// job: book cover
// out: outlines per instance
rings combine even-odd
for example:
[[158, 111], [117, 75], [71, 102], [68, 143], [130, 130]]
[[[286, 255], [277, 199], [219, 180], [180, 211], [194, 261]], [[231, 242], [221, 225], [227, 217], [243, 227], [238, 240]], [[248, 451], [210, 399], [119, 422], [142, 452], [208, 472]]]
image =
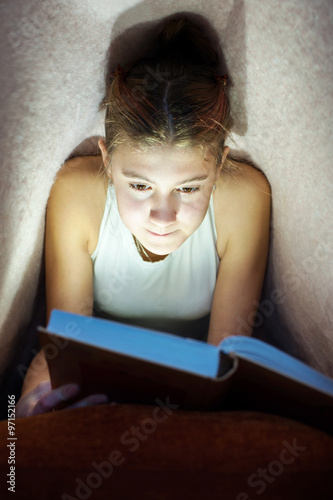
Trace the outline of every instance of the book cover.
[[111, 401], [122, 403], [155, 404], [156, 399], [169, 398], [172, 403], [179, 404], [182, 409], [196, 410], [250, 409], [283, 415], [312, 424], [329, 432], [333, 432], [333, 380], [278, 349], [252, 337], [232, 336], [224, 339], [218, 347], [204, 342], [102, 319], [82, 316], [67, 312], [53, 310], [47, 328], [39, 328], [40, 339], [48, 364], [53, 388], [75, 381], [82, 387], [80, 399], [87, 394], [106, 393]]

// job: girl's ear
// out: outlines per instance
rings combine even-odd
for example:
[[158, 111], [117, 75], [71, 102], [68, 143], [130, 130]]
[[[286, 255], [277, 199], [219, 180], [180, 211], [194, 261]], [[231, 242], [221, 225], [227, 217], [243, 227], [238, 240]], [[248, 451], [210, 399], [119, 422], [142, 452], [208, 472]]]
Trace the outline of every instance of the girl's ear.
[[224, 163], [229, 152], [229, 149], [231, 149], [227, 146], [226, 145], [223, 149], [223, 153], [221, 163], [221, 167], [220, 165], [221, 170], [222, 170]]
[[103, 160], [103, 164], [104, 164], [107, 175], [111, 178], [111, 170], [109, 158], [107, 151], [106, 145], [104, 139], [101, 139], [98, 141], [98, 145], [101, 151]]
[[106, 162], [108, 161], [107, 147], [106, 149], [105, 139], [100, 139], [99, 141], [98, 139], [98, 145], [101, 151], [104, 165], [105, 165], [106, 168], [107, 166]]
[[226, 145], [223, 149], [223, 153], [222, 157], [221, 162], [217, 170], [217, 178], [221, 172], [223, 168], [224, 163], [229, 152], [229, 147], [227, 146]]

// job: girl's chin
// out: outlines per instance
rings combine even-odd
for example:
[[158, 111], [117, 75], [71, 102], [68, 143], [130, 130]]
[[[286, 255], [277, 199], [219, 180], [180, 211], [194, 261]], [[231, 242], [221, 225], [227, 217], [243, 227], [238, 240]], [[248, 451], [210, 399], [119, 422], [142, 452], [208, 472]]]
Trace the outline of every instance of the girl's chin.
[[142, 235], [142, 240], [140, 237], [136, 237], [141, 243], [147, 251], [158, 256], [165, 256], [173, 252], [179, 248], [183, 244], [186, 239], [180, 237], [180, 232], [176, 231], [162, 235], [148, 231]]

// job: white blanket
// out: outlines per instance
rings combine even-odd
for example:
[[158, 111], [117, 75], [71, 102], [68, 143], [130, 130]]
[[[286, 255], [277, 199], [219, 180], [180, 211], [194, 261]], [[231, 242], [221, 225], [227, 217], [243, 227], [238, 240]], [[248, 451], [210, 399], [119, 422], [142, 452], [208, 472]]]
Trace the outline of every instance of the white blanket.
[[[265, 338], [301, 358], [322, 371], [333, 375], [333, 314], [332, 310], [333, 282], [332, 256], [333, 252], [332, 211], [333, 179], [332, 158], [333, 102], [333, 4], [328, 0], [288, 0], [283, 2], [251, 0], [187, 0], [181, 3], [181, 9], [207, 16], [218, 34], [232, 84], [230, 92], [235, 114], [235, 131], [233, 149], [244, 152], [264, 170], [271, 184], [273, 193], [272, 242], [264, 300], [259, 307], [259, 321], [265, 319]], [[114, 65], [124, 60], [144, 39], [144, 23], [161, 18], [179, 10], [179, 1], [95, 0], [2, 0], [0, 4], [1, 78], [0, 104], [1, 108], [1, 263], [0, 360], [2, 374], [19, 344], [26, 342], [21, 333], [30, 318], [39, 275], [43, 245], [45, 207], [54, 176], [71, 151], [85, 138], [103, 132], [98, 106], [104, 94], [104, 71], [111, 41], [128, 29], [133, 28], [111, 45], [111, 59]]]

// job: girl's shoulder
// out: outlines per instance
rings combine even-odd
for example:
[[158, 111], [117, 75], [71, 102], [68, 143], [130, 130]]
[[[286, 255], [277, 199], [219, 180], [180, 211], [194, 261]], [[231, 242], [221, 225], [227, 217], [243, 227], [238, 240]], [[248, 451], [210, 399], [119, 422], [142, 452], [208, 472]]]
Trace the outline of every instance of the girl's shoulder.
[[238, 197], [242, 199], [244, 195], [254, 197], [271, 196], [271, 192], [270, 185], [265, 175], [262, 171], [250, 164], [242, 162], [233, 161], [234, 168], [230, 169], [226, 172], [222, 171], [217, 182], [217, 187], [219, 188], [220, 194], [223, 190], [224, 197], [229, 194], [231, 198]]
[[106, 176], [101, 156], [83, 156], [79, 157], [75, 157], [68, 160], [63, 164], [57, 175], [55, 184], [65, 184], [70, 185], [72, 182], [74, 186], [77, 182], [81, 187], [85, 184], [87, 189], [93, 179], [95, 183], [97, 183], [104, 180]]
[[107, 193], [108, 179], [100, 156], [89, 156], [85, 157], [76, 157], [67, 161], [60, 170], [52, 187], [48, 204], [48, 212], [61, 212], [65, 209], [69, 223], [78, 227], [83, 227], [83, 232], [87, 235], [88, 249], [93, 249], [98, 237], [98, 233], [104, 210], [106, 197]]
[[249, 164], [239, 162], [235, 162], [235, 169], [231, 172], [222, 172], [216, 184], [216, 189], [214, 192], [214, 207], [217, 235], [217, 243], [220, 256], [223, 254], [230, 239], [234, 234], [242, 230], [242, 227], [254, 225], [258, 223], [258, 218], [265, 218], [270, 215], [271, 199], [271, 190], [269, 182], [263, 172]]

